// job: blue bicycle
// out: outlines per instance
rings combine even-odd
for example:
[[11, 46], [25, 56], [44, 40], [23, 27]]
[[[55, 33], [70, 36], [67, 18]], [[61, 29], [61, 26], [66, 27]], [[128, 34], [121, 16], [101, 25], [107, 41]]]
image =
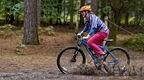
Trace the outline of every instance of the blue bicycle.
[[[60, 71], [65, 74], [68, 73], [70, 73], [71, 70], [75, 68], [79, 65], [82, 64], [87, 64], [85, 63], [89, 61], [86, 60], [86, 57], [84, 53], [85, 52], [87, 52], [91, 57], [97, 69], [100, 66], [96, 65], [100, 63], [100, 61], [91, 48], [87, 45], [87, 41], [86, 40], [81, 37], [83, 36], [77, 36], [77, 45], [73, 47], [68, 47], [62, 50], [59, 54], [57, 58], [57, 65]], [[103, 65], [104, 70], [108, 72], [110, 71], [112, 72], [113, 70], [113, 72], [117, 70], [118, 69], [123, 69], [128, 65], [130, 64], [130, 57], [126, 50], [120, 47], [115, 47], [109, 50], [107, 46], [107, 43], [113, 41], [109, 39], [108, 39], [104, 41], [104, 45], [100, 46], [102, 50], [105, 50], [103, 51], [107, 54], [103, 57], [103, 62], [104, 60], [107, 64], [108, 65]], [[82, 50], [83, 46], [84, 46], [86, 51]]]

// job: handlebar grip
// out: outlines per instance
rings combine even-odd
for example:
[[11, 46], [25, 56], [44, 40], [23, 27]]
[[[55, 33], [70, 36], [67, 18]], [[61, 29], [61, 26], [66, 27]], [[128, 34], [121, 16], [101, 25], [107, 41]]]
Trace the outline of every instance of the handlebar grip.
[[81, 35], [77, 35], [78, 39], [79, 38], [83, 37]]

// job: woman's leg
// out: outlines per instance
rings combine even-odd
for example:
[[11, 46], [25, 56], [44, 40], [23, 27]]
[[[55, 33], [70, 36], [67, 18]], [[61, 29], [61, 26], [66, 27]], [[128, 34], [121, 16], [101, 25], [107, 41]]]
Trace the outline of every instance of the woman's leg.
[[104, 32], [99, 32], [94, 35], [89, 39], [88, 40], [87, 42], [89, 46], [93, 49], [97, 56], [100, 56], [105, 54], [101, 48], [98, 46], [101, 46], [104, 40], [104, 39], [108, 37], [108, 34]]

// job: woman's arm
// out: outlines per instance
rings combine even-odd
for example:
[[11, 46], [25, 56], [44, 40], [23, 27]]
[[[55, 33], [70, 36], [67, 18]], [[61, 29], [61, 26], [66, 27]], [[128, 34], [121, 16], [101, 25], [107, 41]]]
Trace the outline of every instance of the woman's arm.
[[90, 30], [88, 34], [91, 35], [92, 35], [96, 32], [97, 26], [97, 17], [95, 15], [91, 15], [90, 18]]

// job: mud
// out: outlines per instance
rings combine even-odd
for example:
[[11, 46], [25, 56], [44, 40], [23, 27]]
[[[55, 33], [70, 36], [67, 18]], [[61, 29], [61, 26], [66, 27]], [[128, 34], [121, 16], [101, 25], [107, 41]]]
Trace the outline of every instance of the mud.
[[143, 80], [144, 78], [143, 76], [106, 76], [100, 75], [102, 76], [92, 75], [82, 75], [78, 74], [80, 75], [76, 74], [78, 75], [72, 74], [63, 74], [61, 73], [57, 70], [48, 70], [44, 71], [30, 70], [25, 70], [21, 71], [8, 73], [3, 73], [5, 72], [0, 73], [0, 80]]

